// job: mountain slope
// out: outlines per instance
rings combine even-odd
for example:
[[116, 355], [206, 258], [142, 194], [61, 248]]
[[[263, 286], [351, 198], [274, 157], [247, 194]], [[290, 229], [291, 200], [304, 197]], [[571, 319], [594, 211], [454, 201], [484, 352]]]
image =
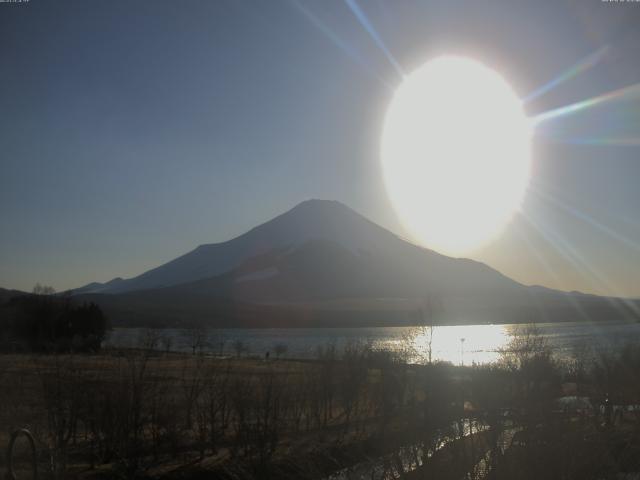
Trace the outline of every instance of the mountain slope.
[[450, 258], [409, 243], [337, 202], [313, 200], [308, 201], [228, 242], [201, 246], [189, 253], [130, 280], [115, 279], [107, 284], [91, 284], [76, 293], [103, 306], [116, 323], [134, 323], [178, 325], [193, 322], [230, 326], [391, 325], [420, 323], [427, 298], [430, 310], [437, 310], [433, 321], [445, 323], [512, 322], [621, 319], [634, 318], [636, 305], [623, 300], [556, 291], [540, 287], [528, 287], [514, 281], [485, 265], [471, 260]]
[[373, 223], [339, 202], [318, 200], [310, 200], [300, 204], [289, 211], [265, 223], [234, 239], [223, 243], [202, 245], [180, 257], [131, 279], [115, 279], [105, 284], [93, 283], [79, 289], [75, 293], [121, 293], [131, 291], [166, 287], [217, 276], [239, 267], [250, 259], [276, 251], [291, 251], [310, 241], [322, 241], [331, 242], [354, 254], [367, 255], [396, 255], [402, 251], [417, 253], [424, 259], [428, 258], [439, 273], [449, 276], [446, 271], [449, 264], [454, 271], [464, 270], [474, 279], [480, 270], [494, 281], [508, 283], [506, 278], [482, 264], [468, 260], [452, 259], [407, 243], [389, 231]]

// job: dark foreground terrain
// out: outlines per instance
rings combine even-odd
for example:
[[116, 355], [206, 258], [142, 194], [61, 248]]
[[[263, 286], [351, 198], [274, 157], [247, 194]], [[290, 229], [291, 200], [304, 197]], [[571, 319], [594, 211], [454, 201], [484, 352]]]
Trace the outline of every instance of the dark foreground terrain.
[[[301, 479], [384, 478], [605, 479], [640, 472], [640, 396], [640, 348], [626, 347], [614, 352], [577, 351], [574, 357], [558, 362], [544, 340], [533, 331], [509, 347], [499, 365], [460, 367], [444, 364], [407, 365], [401, 357], [355, 344], [340, 353], [330, 346], [318, 351], [316, 360], [305, 362], [280, 358], [214, 357], [168, 353], [150, 337], [142, 349], [86, 355], [46, 355], [8, 354], [0, 356], [0, 445], [7, 445], [10, 432], [26, 426], [36, 438], [39, 478], [280, 478]], [[18, 478], [31, 478], [26, 441], [19, 439], [13, 456]], [[6, 470], [6, 456], [1, 455], [0, 468]]]

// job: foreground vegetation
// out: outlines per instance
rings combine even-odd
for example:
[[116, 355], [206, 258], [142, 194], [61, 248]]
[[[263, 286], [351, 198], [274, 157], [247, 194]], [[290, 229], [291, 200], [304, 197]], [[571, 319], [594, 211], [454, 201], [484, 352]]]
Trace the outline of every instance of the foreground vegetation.
[[[408, 365], [401, 355], [375, 350], [367, 345], [350, 345], [341, 353], [331, 346], [318, 350], [315, 361], [202, 356], [168, 353], [149, 335], [141, 349], [84, 354], [27, 355], [15, 354], [0, 356], [1, 444], [7, 445], [9, 431], [27, 426], [36, 438], [40, 476], [56, 478], [285, 478], [348, 478], [348, 471], [375, 473], [369, 478], [527, 478], [590, 479], [615, 478], [621, 472], [640, 472], [640, 416], [632, 406], [640, 403], [640, 348], [629, 346], [617, 352], [590, 352], [585, 348], [560, 362], [535, 330], [518, 336], [497, 365], [461, 367], [443, 364]], [[28, 468], [27, 458], [17, 449], [18, 470]]]

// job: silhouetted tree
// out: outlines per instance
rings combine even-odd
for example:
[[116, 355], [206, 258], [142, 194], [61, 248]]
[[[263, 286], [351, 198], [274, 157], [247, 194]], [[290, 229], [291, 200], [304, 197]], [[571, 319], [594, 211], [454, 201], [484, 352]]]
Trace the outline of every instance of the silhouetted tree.
[[[32, 294], [15, 297], [10, 300], [8, 306], [9, 313], [4, 320], [3, 328], [7, 330], [9, 335], [17, 341], [25, 344], [34, 351], [95, 351], [99, 349], [109, 327], [107, 319], [100, 308], [94, 303], [73, 304], [70, 298], [55, 296], [51, 294]], [[33, 290], [44, 291], [49, 287], [41, 287]]]

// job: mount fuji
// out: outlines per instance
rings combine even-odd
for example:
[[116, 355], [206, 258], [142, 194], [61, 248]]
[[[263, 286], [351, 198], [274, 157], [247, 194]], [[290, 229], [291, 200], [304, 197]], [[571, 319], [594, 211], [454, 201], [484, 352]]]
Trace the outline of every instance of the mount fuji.
[[203, 245], [169, 262], [129, 279], [116, 278], [106, 283], [93, 283], [72, 291], [73, 296], [98, 302], [117, 324], [178, 325], [196, 322], [219, 326], [309, 326], [417, 324], [426, 321], [445, 324], [462, 323], [592, 320], [635, 318], [638, 306], [636, 301], [552, 290], [538, 286], [526, 286], [477, 261], [449, 257], [415, 245], [374, 223], [338, 201], [309, 200], [234, 239], [221, 243]]

